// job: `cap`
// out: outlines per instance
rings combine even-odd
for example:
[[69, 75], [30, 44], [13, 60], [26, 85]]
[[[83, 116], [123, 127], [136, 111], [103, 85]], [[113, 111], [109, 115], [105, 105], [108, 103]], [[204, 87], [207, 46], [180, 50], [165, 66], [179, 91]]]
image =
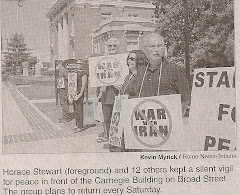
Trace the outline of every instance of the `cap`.
[[77, 60], [75, 59], [68, 59], [64, 61], [63, 61], [62, 65], [64, 66], [62, 67], [65, 67], [70, 64], [75, 64]]

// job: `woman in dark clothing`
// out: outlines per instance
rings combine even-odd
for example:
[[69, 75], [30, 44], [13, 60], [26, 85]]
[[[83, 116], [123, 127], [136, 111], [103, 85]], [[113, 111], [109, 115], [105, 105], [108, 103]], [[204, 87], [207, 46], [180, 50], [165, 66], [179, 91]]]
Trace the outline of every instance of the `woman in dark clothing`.
[[129, 94], [129, 99], [138, 97], [138, 92], [136, 88], [137, 85], [136, 80], [137, 75], [140, 67], [146, 64], [147, 60], [147, 59], [144, 53], [140, 50], [134, 50], [130, 52], [127, 58], [127, 64], [129, 68], [129, 73], [126, 77], [122, 86], [120, 90], [120, 94], [122, 95]]
[[[126, 77], [122, 86], [121, 87], [120, 91], [120, 95], [124, 95], [128, 94], [129, 95], [128, 97], [129, 99], [138, 97], [139, 93], [137, 90], [137, 78], [138, 72], [141, 68], [140, 67], [145, 65], [147, 63], [147, 59], [144, 53], [140, 50], [134, 50], [130, 52], [127, 58], [127, 64], [129, 69], [129, 73]], [[125, 149], [124, 137], [124, 133], [123, 132], [122, 138], [121, 147], [119, 148], [115, 146], [111, 145], [109, 145], [109, 150], [112, 152], [130, 152], [133, 150], [129, 150]]]

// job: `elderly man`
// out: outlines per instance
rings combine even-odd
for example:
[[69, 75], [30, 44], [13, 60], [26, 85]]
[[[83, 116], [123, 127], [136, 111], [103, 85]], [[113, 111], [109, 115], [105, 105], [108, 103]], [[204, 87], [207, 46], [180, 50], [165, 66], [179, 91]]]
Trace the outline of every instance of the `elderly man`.
[[[104, 124], [104, 131], [99, 137], [97, 140], [97, 142], [101, 143], [102, 142], [107, 142], [109, 137], [109, 133], [111, 121], [112, 112], [115, 99], [115, 96], [118, 95], [118, 89], [117, 89], [112, 85], [108, 86], [105, 86], [101, 87], [100, 92], [98, 97], [101, 98], [102, 108], [103, 106]], [[119, 47], [119, 42], [118, 40], [114, 38], [110, 38], [107, 42], [106, 44], [108, 53], [108, 55], [113, 55], [118, 53]]]
[[190, 93], [188, 81], [184, 71], [181, 66], [172, 63], [167, 60], [164, 56], [166, 50], [164, 41], [163, 37], [155, 33], [153, 33], [146, 36], [145, 41], [145, 53], [149, 61], [144, 68], [143, 66], [140, 77], [139, 75], [138, 84], [138, 89], [141, 97], [147, 97], [161, 95], [177, 94], [181, 94], [182, 108], [182, 114], [184, 115], [186, 111], [190, 98]]
[[118, 53], [119, 49], [119, 44], [120, 44], [118, 39], [112, 38], [111, 38], [107, 41], [107, 45], [106, 43], [107, 47], [108, 55], [113, 55]]

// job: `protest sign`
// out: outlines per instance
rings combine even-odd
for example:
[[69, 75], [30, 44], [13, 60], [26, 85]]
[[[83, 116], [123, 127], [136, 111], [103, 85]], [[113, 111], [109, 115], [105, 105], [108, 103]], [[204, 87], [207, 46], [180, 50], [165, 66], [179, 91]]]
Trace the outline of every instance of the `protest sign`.
[[109, 144], [119, 147], [121, 147], [122, 140], [123, 126], [123, 121], [121, 118], [121, 111], [123, 102], [128, 99], [128, 95], [118, 95], [120, 96], [116, 96], [115, 99], [112, 115], [110, 128], [109, 139]]
[[59, 77], [57, 80], [57, 88], [60, 89], [64, 89], [65, 87], [64, 77]]
[[190, 118], [189, 120], [190, 128], [188, 133], [189, 137], [189, 143], [192, 150], [234, 150], [236, 147], [236, 139], [235, 106], [235, 68], [231, 67], [223, 68], [211, 68], [199, 69], [195, 70], [194, 75], [192, 93], [191, 101]]
[[68, 97], [69, 101], [72, 101], [77, 94], [77, 73], [75, 72], [69, 72], [68, 75]]
[[89, 73], [90, 87], [95, 87], [113, 85], [117, 84], [115, 85], [123, 84], [124, 80], [128, 73], [128, 67], [126, 63], [126, 61], [128, 54], [126, 53], [124, 54], [120, 54], [105, 56], [93, 57], [89, 58]]
[[104, 122], [104, 118], [102, 108], [102, 104], [98, 99], [94, 99], [93, 102], [94, 119], [97, 121], [102, 122]]
[[170, 150], [181, 150], [185, 147], [184, 138], [183, 124], [181, 106], [181, 100], [180, 95], [176, 95], [158, 96], [142, 98], [131, 99], [124, 102], [122, 109], [121, 116], [123, 116], [125, 123], [124, 122], [125, 147], [128, 149], [135, 149]]

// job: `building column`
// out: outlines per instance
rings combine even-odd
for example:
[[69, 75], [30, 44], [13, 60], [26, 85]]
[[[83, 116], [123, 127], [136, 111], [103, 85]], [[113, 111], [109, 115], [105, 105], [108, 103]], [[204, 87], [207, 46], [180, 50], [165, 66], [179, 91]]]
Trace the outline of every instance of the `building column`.
[[58, 58], [59, 60], [63, 60], [63, 56], [64, 58], [63, 53], [63, 20], [64, 19], [60, 18], [58, 24]]
[[51, 24], [50, 27], [50, 63], [53, 64], [54, 64], [54, 52], [55, 54], [54, 45], [54, 30], [55, 24]]
[[62, 50], [63, 54], [63, 60], [69, 59], [69, 35], [68, 20], [68, 15], [66, 14], [64, 14], [63, 19], [63, 30], [62, 34], [63, 38], [63, 43], [62, 48], [63, 46]]
[[55, 57], [57, 60], [56, 55], [57, 55], [57, 51], [58, 49], [57, 50], [58, 39], [57, 41], [58, 33], [58, 25], [57, 27], [58, 23], [57, 25], [53, 20], [50, 24], [50, 61], [51, 65], [55, 65], [54, 64]]
[[75, 57], [74, 45], [75, 43], [75, 36], [74, 21], [74, 13], [73, 10], [71, 14], [69, 14], [70, 19], [69, 17], [69, 25], [68, 23], [70, 37], [69, 48], [69, 57], [74, 59]]

